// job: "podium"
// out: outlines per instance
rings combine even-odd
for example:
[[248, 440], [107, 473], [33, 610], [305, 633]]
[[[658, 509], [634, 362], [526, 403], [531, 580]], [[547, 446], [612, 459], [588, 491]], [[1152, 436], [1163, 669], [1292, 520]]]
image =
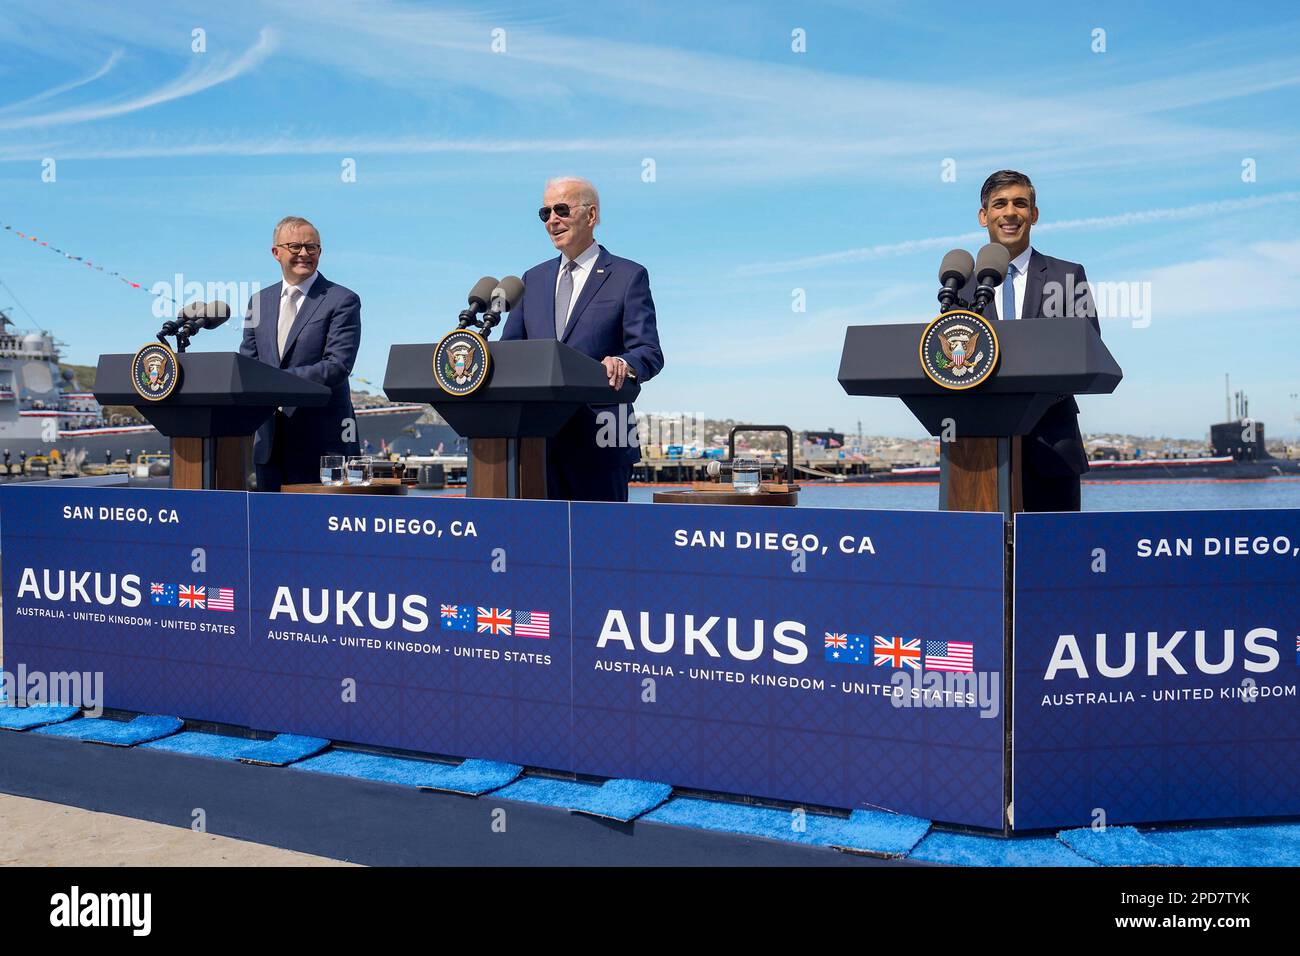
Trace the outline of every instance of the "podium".
[[470, 497], [546, 498], [545, 439], [555, 436], [582, 406], [629, 404], [639, 395], [640, 385], [629, 378], [619, 390], [611, 390], [603, 364], [555, 339], [488, 342], [491, 364], [487, 380], [472, 394], [461, 397], [448, 394], [433, 379], [434, 343], [391, 346], [383, 390], [391, 401], [429, 403], [469, 445], [469, 479], [467, 492]]
[[1063, 396], [1082, 394], [1110, 394], [1122, 379], [1122, 372], [1090, 321], [1070, 318], [1021, 320], [995, 323], [1000, 350], [999, 365], [987, 381], [966, 391], [948, 390], [933, 382], [922, 369], [918, 353], [925, 323], [848, 327], [837, 378], [848, 395], [899, 397], [930, 435], [942, 438], [941, 455], [940, 510], [1001, 512], [1008, 517], [1022, 509], [1020, 438], [1030, 432], [1053, 404]]
[[242, 439], [253, 434], [280, 407], [319, 407], [328, 403], [332, 391], [327, 387], [237, 353], [185, 353], [177, 356], [180, 368], [179, 384], [169, 397], [156, 402], [142, 399], [131, 384], [131, 354], [105, 354], [99, 358], [93, 395], [101, 405], [130, 405], [161, 433], [172, 440], [171, 488], [179, 489], [245, 490], [246, 482]]

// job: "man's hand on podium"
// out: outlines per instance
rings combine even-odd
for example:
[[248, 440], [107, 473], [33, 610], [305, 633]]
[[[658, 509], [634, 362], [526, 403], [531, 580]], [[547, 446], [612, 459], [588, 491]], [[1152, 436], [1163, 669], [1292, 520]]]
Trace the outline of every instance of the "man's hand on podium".
[[636, 377], [625, 360], [617, 357], [607, 356], [601, 361], [607, 373], [609, 384], [615, 390], [620, 389], [628, 377], [634, 378]]

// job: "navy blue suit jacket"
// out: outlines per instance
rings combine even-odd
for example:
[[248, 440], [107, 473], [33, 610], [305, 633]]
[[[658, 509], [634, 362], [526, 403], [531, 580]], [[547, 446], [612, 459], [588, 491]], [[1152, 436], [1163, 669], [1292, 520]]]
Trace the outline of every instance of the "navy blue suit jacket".
[[[602, 245], [572, 310], [561, 341], [598, 361], [607, 356], [624, 358], [642, 386], [662, 369], [664, 361], [657, 333], [656, 316], [646, 268], [635, 262], [611, 255]], [[522, 302], [512, 310], [501, 336], [502, 340], [555, 338], [555, 292], [562, 255], [533, 267], [524, 274], [525, 293]], [[640, 461], [640, 447], [627, 448], [630, 462]], [[617, 406], [592, 406], [591, 425], [595, 429], [595, 413]], [[634, 422], [634, 410], [629, 407], [626, 421]]]
[[[360, 299], [354, 292], [318, 274], [299, 310], [286, 341], [285, 354], [281, 355], [278, 346], [278, 324], [283, 281], [261, 291], [249, 303], [240, 353], [331, 388], [331, 401], [321, 408], [285, 407], [285, 434], [280, 436], [287, 471], [317, 476], [321, 454], [358, 454], [357, 441], [343, 441], [344, 419], [356, 420], [350, 396], [349, 376], [354, 366], [361, 338]], [[258, 429], [254, 445], [254, 463], [262, 466], [268, 463], [275, 439], [276, 415]]]
[[[1100, 328], [1094, 302], [1089, 291], [1084, 267], [1080, 264], [1044, 255], [1035, 249], [1031, 251], [1026, 277], [1025, 293], [1021, 313], [1022, 319], [1051, 318], [1077, 318], [1090, 320], [1099, 333]], [[1062, 396], [1044, 415], [1023, 442], [1025, 462], [1034, 473], [1055, 478], [1082, 474], [1090, 470], [1077, 422], [1078, 406], [1072, 396]], [[973, 278], [960, 293], [968, 302], [973, 299], [977, 284]], [[986, 318], [997, 319], [997, 306], [991, 301], [986, 308]], [[995, 293], [995, 299], [1003, 294], [1000, 286]]]

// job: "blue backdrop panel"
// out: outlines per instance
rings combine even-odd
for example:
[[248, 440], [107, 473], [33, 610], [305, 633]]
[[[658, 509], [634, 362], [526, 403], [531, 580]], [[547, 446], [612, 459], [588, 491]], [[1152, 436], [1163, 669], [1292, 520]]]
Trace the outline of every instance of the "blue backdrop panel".
[[[1003, 808], [1003, 530], [999, 515], [575, 503], [572, 507], [575, 762], [583, 771], [843, 807], [877, 806], [937, 820], [1000, 828]], [[919, 692], [943, 672], [874, 663], [875, 636], [905, 644], [918, 639], [923, 659], [960, 657], [962, 644], [972, 646], [969, 680], [996, 683], [994, 717], [981, 717], [979, 706], [897, 707], [893, 675], [904, 674]], [[791, 544], [806, 551], [803, 571], [790, 551]]]
[[1091, 824], [1098, 810], [1112, 823], [1300, 813], [1300, 703], [1296, 697], [1298, 650], [1295, 604], [1300, 588], [1300, 511], [1024, 514], [1017, 517], [1015, 556], [1014, 806], [1017, 829]]
[[[249, 702], [253, 725], [360, 742], [562, 768], [570, 767], [570, 656], [568, 504], [560, 502], [389, 498], [333, 495], [255, 495], [251, 497], [252, 620], [248, 658], [254, 693]], [[355, 680], [355, 702], [345, 695], [347, 679]]]
[[[242, 493], [41, 486], [0, 485], [0, 508], [3, 512], [4, 661], [6, 670], [102, 672], [105, 706], [239, 723], [246, 723], [245, 699], [224, 689], [239, 683], [248, 636], [247, 496]], [[195, 571], [195, 549], [202, 548], [206, 570]]]

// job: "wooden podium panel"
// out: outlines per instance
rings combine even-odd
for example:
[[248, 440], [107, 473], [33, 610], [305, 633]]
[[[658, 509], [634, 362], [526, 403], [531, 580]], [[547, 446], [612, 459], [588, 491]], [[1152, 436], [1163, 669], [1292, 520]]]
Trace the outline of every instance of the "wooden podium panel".
[[[190, 437], [172, 437], [171, 484], [172, 489], [191, 490], [211, 489], [242, 491], [247, 489], [244, 461], [245, 442], [251, 440], [243, 437], [225, 437], [210, 439]], [[208, 484], [206, 458], [209, 454], [213, 456], [213, 482]], [[205, 448], [205, 442], [212, 442], [211, 446]]]
[[[1021, 462], [1021, 438], [1016, 436], [1011, 438], [971, 437], [955, 440], [946, 446], [947, 473], [946, 480], [946, 501], [941, 501], [942, 510], [1017, 513], [1023, 510]], [[999, 445], [1002, 441], [1007, 443], [1006, 488], [1002, 487], [1003, 478], [999, 462]]]
[[[469, 474], [468, 497], [543, 499], [547, 498], [546, 481], [545, 438], [506, 439], [502, 438], [471, 438], [469, 442]], [[516, 452], [512, 462], [510, 445], [515, 442]], [[511, 494], [512, 485], [516, 492]]]

